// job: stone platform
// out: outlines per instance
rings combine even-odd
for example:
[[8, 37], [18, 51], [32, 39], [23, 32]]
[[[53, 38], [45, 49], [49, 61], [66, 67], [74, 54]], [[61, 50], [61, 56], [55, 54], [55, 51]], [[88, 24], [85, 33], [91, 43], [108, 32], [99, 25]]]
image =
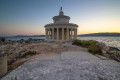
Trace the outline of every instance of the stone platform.
[[62, 52], [61, 57], [61, 59], [83, 59], [94, 60], [99, 59], [99, 58], [95, 56], [88, 52], [82, 51], [68, 51], [66, 52]]
[[60, 60], [54, 59], [56, 60], [52, 59], [43, 60], [37, 59], [33, 59], [28, 61], [16, 69], [11, 72], [0, 80], [120, 80], [120, 63], [117, 62], [112, 60], [103, 60], [95, 59], [97, 60], [79, 59], [58, 59]]

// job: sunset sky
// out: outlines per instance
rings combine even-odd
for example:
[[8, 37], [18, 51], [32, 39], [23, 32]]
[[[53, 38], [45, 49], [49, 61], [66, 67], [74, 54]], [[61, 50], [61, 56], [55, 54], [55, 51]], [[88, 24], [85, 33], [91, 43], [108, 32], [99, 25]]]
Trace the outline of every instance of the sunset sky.
[[70, 23], [74, 23], [79, 25], [78, 30], [78, 34], [99, 33], [97, 32], [119, 32], [120, 34], [120, 0], [0, 0], [0, 36], [4, 36], [9, 35], [7, 36], [16, 35], [43, 35], [45, 34], [44, 25], [48, 24], [53, 22], [52, 17], [57, 15], [59, 14], [59, 10], [62, 5], [63, 9], [64, 14], [71, 17]]

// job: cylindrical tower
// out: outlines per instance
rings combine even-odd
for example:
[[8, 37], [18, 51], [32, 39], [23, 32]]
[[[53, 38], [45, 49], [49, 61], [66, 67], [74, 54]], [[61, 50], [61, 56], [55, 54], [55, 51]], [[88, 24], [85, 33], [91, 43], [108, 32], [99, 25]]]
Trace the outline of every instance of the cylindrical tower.
[[65, 16], [63, 11], [62, 10], [62, 6], [59, 12], [59, 15], [58, 16], [54, 16], [53, 18], [53, 22], [55, 23], [48, 24], [43, 27], [45, 27], [46, 39], [48, 41], [71, 41], [75, 39], [77, 39], [77, 31], [78, 25], [71, 23], [69, 23], [70, 17], [69, 16]]

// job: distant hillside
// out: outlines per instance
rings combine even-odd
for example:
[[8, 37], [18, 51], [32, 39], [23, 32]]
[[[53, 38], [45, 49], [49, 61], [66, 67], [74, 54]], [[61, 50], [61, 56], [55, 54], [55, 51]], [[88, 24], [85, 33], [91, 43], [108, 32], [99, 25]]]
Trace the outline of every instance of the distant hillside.
[[30, 36], [26, 35], [18, 35], [13, 37], [45, 37], [45, 35], [34, 35]]
[[78, 35], [78, 37], [79, 37], [92, 36], [120, 36], [120, 33], [92, 33], [94, 34], [90, 34]]

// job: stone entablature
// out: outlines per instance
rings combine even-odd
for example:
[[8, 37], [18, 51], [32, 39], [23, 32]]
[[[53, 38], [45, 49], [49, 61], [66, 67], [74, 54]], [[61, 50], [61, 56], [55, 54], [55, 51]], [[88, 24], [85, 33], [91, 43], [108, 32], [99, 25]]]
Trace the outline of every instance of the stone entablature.
[[69, 16], [65, 16], [62, 10], [62, 7], [61, 9], [58, 16], [53, 17], [54, 23], [48, 24], [43, 27], [45, 27], [46, 35], [46, 40], [49, 41], [71, 41], [75, 39], [77, 39], [77, 29], [78, 25], [71, 23], [69, 23], [70, 17]]
[[56, 24], [58, 23], [54, 24], [56, 23], [53, 23], [45, 25], [45, 28], [50, 27], [57, 27], [55, 26], [59, 27], [63, 26], [61, 27], [72, 27], [70, 28], [74, 27], [75, 28], [76, 27], [77, 29], [78, 25], [71, 23], [64, 23]]

